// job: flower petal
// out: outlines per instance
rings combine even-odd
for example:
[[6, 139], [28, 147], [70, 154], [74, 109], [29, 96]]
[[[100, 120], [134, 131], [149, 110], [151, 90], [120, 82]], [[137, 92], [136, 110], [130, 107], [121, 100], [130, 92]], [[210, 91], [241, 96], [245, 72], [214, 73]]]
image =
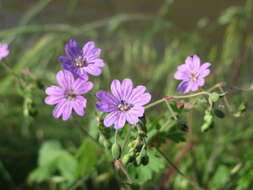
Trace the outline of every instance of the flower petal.
[[132, 92], [129, 98], [128, 99], [129, 103], [131, 103], [133, 101], [139, 96], [145, 92], [146, 88], [145, 86], [140, 85], [138, 86], [132, 90]]
[[126, 80], [125, 78], [122, 82], [121, 88], [122, 96], [123, 99], [128, 100], [129, 96], [131, 95], [132, 91], [133, 84], [131, 79], [126, 78]]
[[64, 90], [61, 88], [57, 86], [51, 86], [47, 88], [46, 87], [45, 93], [48, 95], [63, 95], [64, 94]]
[[198, 81], [197, 81], [199, 86], [204, 86], [205, 82], [205, 79], [203, 78], [199, 78]]
[[177, 80], [188, 80], [189, 76], [189, 73], [187, 71], [183, 71], [179, 70], [174, 74], [174, 78]]
[[113, 80], [111, 84], [111, 91], [114, 96], [119, 100], [121, 100], [122, 96], [121, 89], [121, 85], [119, 80]]
[[93, 64], [90, 64], [86, 67], [83, 68], [86, 72], [90, 74], [95, 76], [99, 76], [102, 72], [101, 68], [96, 66], [96, 65], [92, 63]]
[[115, 111], [110, 113], [104, 118], [104, 122], [103, 122], [105, 126], [105, 127], [109, 127], [114, 124], [119, 117], [120, 112], [119, 111]]
[[101, 49], [99, 48], [95, 48], [93, 49], [88, 52], [86, 52], [86, 56], [88, 61], [93, 61], [99, 57], [101, 53]]
[[81, 49], [79, 45], [76, 40], [70, 40], [65, 46], [65, 53], [66, 53], [68, 57], [73, 58], [83, 55], [81, 53]]
[[62, 109], [63, 109], [62, 118], [64, 120], [68, 120], [71, 115], [72, 111], [72, 105], [71, 101], [67, 101]]
[[101, 101], [96, 103], [96, 107], [99, 111], [104, 112], [110, 112], [115, 111], [117, 110], [117, 106], [114, 104], [109, 103], [105, 101]]
[[133, 125], [137, 124], [139, 120], [137, 116], [134, 114], [132, 114], [128, 112], [126, 114], [126, 119], [128, 122], [129, 123]]
[[120, 112], [118, 117], [115, 123], [114, 128], [117, 129], [123, 128], [125, 124], [126, 120], [126, 114], [122, 112]]
[[210, 70], [209, 69], [205, 69], [207, 70], [202, 71], [199, 76], [201, 78], [203, 78], [209, 75], [210, 74]]
[[145, 111], [143, 106], [135, 105], [134, 107], [130, 109], [127, 113], [135, 115], [138, 117], [142, 117], [144, 115], [144, 111]]
[[59, 71], [56, 76], [56, 79], [60, 86], [64, 88], [65, 89], [70, 89], [74, 81], [74, 77], [73, 77], [72, 73], [66, 70], [62, 71]]
[[67, 101], [65, 100], [63, 100], [57, 104], [53, 111], [53, 115], [55, 118], [59, 118], [62, 114], [64, 110], [64, 106]]
[[204, 71], [205, 70], [211, 66], [211, 63], [205, 62], [207, 63], [202, 64], [200, 67], [200, 72]]
[[51, 105], [57, 104], [63, 100], [64, 99], [64, 95], [49, 95], [51, 96], [47, 96], [44, 101], [46, 104]]
[[151, 94], [149, 93], [145, 93], [139, 96], [131, 102], [135, 105], [140, 105], [141, 106], [147, 104], [149, 101], [150, 103], [151, 98]]
[[75, 93], [75, 94], [80, 95], [82, 95], [90, 91], [93, 87], [93, 83], [88, 81], [89, 82], [87, 82], [83, 80], [78, 78], [78, 79], [74, 81], [76, 82], [74, 82], [72, 87]]
[[59, 62], [66, 64], [71, 64], [71, 60], [72, 61], [68, 56], [60, 56], [58, 59]]
[[108, 103], [116, 105], [120, 100], [119, 100], [114, 96], [107, 92], [102, 90], [100, 90], [96, 93], [96, 97], [100, 99], [100, 100], [104, 102], [108, 102]]
[[185, 61], [186, 64], [189, 70], [190, 71], [194, 70], [198, 70], [200, 66], [200, 58], [196, 55], [192, 55], [194, 56], [188, 56]]
[[105, 65], [104, 61], [101, 59], [96, 59], [95, 61], [94, 59], [94, 64], [98, 67], [104, 67]]
[[183, 81], [178, 85], [177, 90], [178, 92], [183, 93], [188, 93], [190, 90], [190, 86], [188, 81]]
[[85, 114], [84, 109], [86, 107], [87, 101], [84, 97], [80, 96], [77, 96], [76, 98], [72, 103], [73, 108], [76, 113], [80, 116], [83, 116]]
[[95, 42], [91, 41], [88, 41], [84, 46], [82, 50], [83, 52], [83, 56], [87, 56], [87, 54], [89, 54], [91, 50], [95, 48], [96, 45]]

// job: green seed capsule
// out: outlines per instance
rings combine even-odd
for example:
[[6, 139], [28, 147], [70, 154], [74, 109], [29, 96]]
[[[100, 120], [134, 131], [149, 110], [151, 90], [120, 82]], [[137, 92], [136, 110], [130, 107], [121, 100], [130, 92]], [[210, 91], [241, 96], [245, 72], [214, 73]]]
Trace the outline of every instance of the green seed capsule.
[[119, 159], [121, 155], [121, 148], [119, 144], [115, 143], [112, 145], [112, 150], [111, 148], [112, 152], [112, 155], [114, 159]]

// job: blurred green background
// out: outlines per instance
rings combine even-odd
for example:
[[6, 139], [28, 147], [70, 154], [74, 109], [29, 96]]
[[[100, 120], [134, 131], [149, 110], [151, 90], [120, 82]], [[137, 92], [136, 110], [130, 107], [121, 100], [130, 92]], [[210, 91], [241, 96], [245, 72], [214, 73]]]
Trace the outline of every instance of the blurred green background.
[[[216, 127], [206, 133], [200, 133], [202, 110], [186, 113], [186, 117], [192, 130], [190, 145], [188, 140], [178, 143], [168, 140], [162, 147], [173, 161], [179, 161], [178, 165], [186, 175], [193, 178], [206, 189], [217, 190], [253, 190], [253, 132], [252, 91], [245, 91], [253, 86], [253, 0], [134, 0], [89, 0], [0, 0], [0, 41], [10, 43], [10, 54], [4, 61], [19, 77], [19, 81], [2, 67], [0, 72], [0, 189], [6, 190], [43, 189], [123, 189], [112, 165], [112, 161], [102, 157], [103, 153], [99, 147], [85, 137], [77, 126], [81, 124], [96, 137], [95, 111], [93, 107], [96, 100], [94, 94], [100, 88], [107, 89], [112, 79], [133, 78], [135, 85], [144, 83], [153, 96], [153, 101], [167, 95], [173, 95], [178, 82], [172, 79], [178, 65], [183, 63], [186, 57], [195, 53], [204, 61], [212, 62], [212, 73], [208, 78], [206, 86], [210, 87], [218, 82], [226, 82], [226, 89], [230, 94], [228, 98], [236, 108], [244, 101], [248, 110], [242, 118], [236, 118], [229, 115], [223, 120], [217, 120]], [[91, 94], [85, 95], [89, 100], [86, 117], [66, 122], [52, 118], [52, 107], [43, 103], [45, 87], [55, 84], [55, 73], [61, 68], [57, 58], [64, 53], [64, 44], [70, 39], [76, 39], [82, 44], [90, 40], [95, 41], [102, 50], [102, 57], [107, 63], [102, 76], [90, 79], [96, 84]], [[140, 186], [133, 187], [137, 189], [162, 189], [159, 185], [169, 166], [161, 166], [156, 174], [147, 177]], [[166, 184], [164, 188], [179, 190], [195, 189], [174, 172]], [[37, 164], [54, 158], [59, 152], [60, 158], [47, 168], [42, 169]], [[163, 106], [148, 111], [147, 115], [163, 115]], [[72, 175], [76, 171], [72, 171], [76, 164], [84, 168], [78, 177]], [[80, 155], [88, 158], [83, 161], [78, 160]], [[66, 184], [79, 183], [75, 186]], [[34, 175], [31, 175], [32, 171], [37, 171]]]

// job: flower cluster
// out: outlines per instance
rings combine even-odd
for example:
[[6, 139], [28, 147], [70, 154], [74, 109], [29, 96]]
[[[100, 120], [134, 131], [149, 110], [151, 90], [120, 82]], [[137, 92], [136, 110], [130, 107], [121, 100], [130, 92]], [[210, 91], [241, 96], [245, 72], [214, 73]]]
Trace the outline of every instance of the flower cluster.
[[[63, 71], [59, 71], [56, 75], [58, 86], [50, 86], [44, 91], [48, 95], [45, 99], [45, 103], [51, 105], [56, 105], [53, 111], [53, 115], [56, 119], [62, 117], [63, 120], [68, 120], [74, 110], [79, 116], [84, 116], [87, 100], [82, 96], [93, 89], [93, 82], [88, 81], [89, 77], [88, 75], [98, 76], [102, 73], [102, 69], [105, 65], [104, 61], [100, 58], [101, 50], [100, 48], [96, 48], [95, 42], [89, 41], [81, 48], [79, 44], [74, 40], [70, 40], [65, 46], [65, 50], [66, 56], [60, 56], [58, 60], [62, 63]], [[126, 78], [121, 81], [117, 80], [113, 80], [111, 84], [111, 93], [103, 90], [96, 91], [96, 96], [99, 100], [96, 104], [96, 108], [101, 112], [109, 113], [105, 117], [103, 121], [104, 126], [107, 127], [114, 126], [115, 129], [123, 128], [127, 121], [130, 125], [135, 125], [139, 122], [139, 118], [144, 116], [144, 106], [151, 101], [151, 94], [146, 92], [146, 86], [140, 85], [134, 88], [133, 83], [131, 79]], [[209, 63], [200, 64], [200, 58], [196, 55], [186, 57], [185, 63], [179, 66], [174, 76], [176, 80], [183, 80], [177, 87], [177, 91], [181, 93], [187, 93], [191, 91], [196, 91], [205, 84], [205, 77], [209, 75], [210, 71], [208, 68], [212, 65]], [[0, 53], [4, 54], [3, 51], [0, 47]]]
[[0, 60], [1, 60], [7, 56], [8, 56], [9, 53], [8, 44], [1, 44], [0, 42]]

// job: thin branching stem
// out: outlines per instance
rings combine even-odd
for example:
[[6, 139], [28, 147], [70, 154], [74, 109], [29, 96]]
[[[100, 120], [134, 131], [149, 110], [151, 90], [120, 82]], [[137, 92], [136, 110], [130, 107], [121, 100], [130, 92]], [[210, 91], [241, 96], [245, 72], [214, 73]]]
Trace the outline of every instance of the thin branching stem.
[[204, 188], [200, 187], [200, 185], [198, 183], [187, 176], [171, 161], [158, 147], [157, 150], [166, 161], [169, 165], [172, 165], [170, 166], [174, 168], [173, 169], [185, 179], [186, 179], [188, 183], [192, 185], [196, 190], [205, 190]]
[[[155, 106], [163, 102], [165, 102], [172, 99], [184, 99], [198, 96], [203, 95], [209, 95], [211, 91], [212, 91], [217, 88], [218, 88], [222, 85], [224, 84], [221, 83], [217, 83], [217, 84], [205, 91], [203, 91], [196, 93], [188, 95], [176, 96], [169, 96], [163, 97], [163, 98], [156, 101], [147, 105], [146, 107], [145, 105], [145, 109], [147, 109]], [[223, 92], [224, 94], [224, 91]]]

